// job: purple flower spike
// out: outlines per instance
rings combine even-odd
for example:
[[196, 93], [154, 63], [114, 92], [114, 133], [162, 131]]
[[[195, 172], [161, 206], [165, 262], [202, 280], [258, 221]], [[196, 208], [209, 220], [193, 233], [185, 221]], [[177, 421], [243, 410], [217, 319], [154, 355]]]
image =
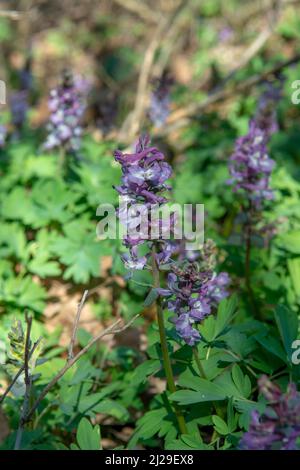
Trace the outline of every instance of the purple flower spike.
[[156, 228], [158, 232], [158, 241], [161, 247], [156, 256], [156, 260], [159, 265], [166, 264], [169, 260], [173, 252], [173, 245], [163, 238], [168, 226], [162, 219], [152, 221], [148, 211], [155, 205], [157, 209], [166, 202], [166, 198], [161, 194], [165, 191], [169, 191], [170, 187], [166, 183], [172, 174], [172, 170], [170, 166], [165, 160], [164, 155], [155, 147], [151, 145], [149, 136], [146, 135], [139, 138], [135, 146], [133, 153], [124, 153], [117, 149], [114, 154], [115, 160], [121, 164], [122, 172], [122, 176], [121, 185], [115, 187], [121, 198], [121, 205], [118, 211], [118, 216], [121, 223], [125, 226], [126, 234], [123, 239], [124, 245], [129, 249], [130, 255], [123, 256], [123, 260], [127, 269], [142, 269], [146, 267], [147, 257], [139, 257], [135, 250], [137, 246], [151, 240], [151, 235]]
[[44, 149], [50, 150], [56, 147], [62, 147], [69, 151], [79, 151], [81, 144], [81, 140], [82, 130], [81, 123], [83, 115], [85, 111], [85, 93], [86, 89], [82, 86], [82, 82], [75, 81], [70, 74], [65, 73], [62, 84], [58, 88], [51, 91], [49, 101], [49, 109], [51, 113], [49, 120], [48, 127], [49, 134], [44, 144]]
[[171, 271], [168, 276], [168, 289], [160, 289], [159, 294], [166, 299], [168, 309], [176, 314], [172, 319], [175, 325], [178, 334], [188, 345], [193, 345], [200, 340], [200, 336], [198, 332], [195, 328], [196, 324], [204, 320], [218, 304], [223, 299], [228, 296], [227, 287], [230, 281], [228, 274], [224, 273], [216, 274], [211, 269], [211, 263], [209, 246], [211, 245], [209, 240], [202, 250], [207, 259], [202, 256], [202, 270], [199, 263], [188, 263], [180, 269], [176, 264], [171, 264]]
[[270, 176], [275, 163], [268, 155], [266, 145], [267, 140], [265, 132], [259, 127], [255, 120], [250, 122], [249, 131], [247, 135], [242, 137], [237, 140], [235, 150], [230, 159], [229, 170], [231, 177], [229, 183], [234, 185], [234, 191], [242, 191], [247, 199], [249, 199], [257, 209], [261, 207], [264, 200], [269, 200], [273, 198], [273, 193], [269, 186]]

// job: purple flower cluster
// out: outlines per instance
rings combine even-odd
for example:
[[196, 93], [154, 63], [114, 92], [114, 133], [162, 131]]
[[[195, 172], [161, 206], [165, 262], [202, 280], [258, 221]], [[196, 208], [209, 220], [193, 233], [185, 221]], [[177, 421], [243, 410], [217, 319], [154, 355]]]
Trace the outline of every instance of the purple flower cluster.
[[252, 412], [249, 431], [243, 435], [240, 446], [243, 450], [300, 450], [298, 438], [300, 438], [300, 393], [297, 391], [294, 383], [289, 383], [286, 393], [282, 393], [281, 389], [270, 381], [267, 376], [262, 376], [258, 382], [260, 391], [268, 401], [269, 405], [261, 415], [256, 411]]
[[48, 129], [49, 133], [43, 147], [48, 150], [57, 147], [62, 147], [70, 151], [76, 151], [80, 150], [82, 130], [81, 122], [85, 109], [84, 97], [80, 86], [77, 86], [73, 78], [69, 73], [65, 73], [63, 79], [62, 83], [58, 88], [51, 90], [49, 101], [49, 107], [51, 114]]
[[154, 84], [154, 88], [151, 94], [149, 112], [148, 110], [149, 117], [153, 124], [157, 127], [161, 127], [166, 121], [169, 115], [170, 111], [170, 89], [173, 83], [173, 81], [166, 72], [160, 79], [156, 80]]
[[274, 195], [269, 185], [270, 181], [270, 176], [275, 163], [268, 155], [266, 145], [267, 140], [265, 132], [258, 126], [256, 120], [252, 120], [249, 126], [249, 130], [248, 134], [238, 139], [236, 143], [235, 150], [230, 159], [229, 170], [231, 178], [228, 182], [234, 186], [234, 191], [242, 190], [250, 202], [257, 208], [261, 207], [263, 201], [273, 199]]
[[176, 314], [172, 319], [175, 325], [178, 334], [188, 345], [192, 346], [201, 339], [200, 335], [195, 326], [211, 313], [213, 308], [223, 299], [228, 296], [227, 287], [230, 281], [228, 274], [224, 272], [217, 274], [214, 271], [214, 266], [211, 240], [203, 246], [202, 260], [198, 262], [183, 264], [182, 268], [174, 264], [171, 267], [171, 271], [168, 276], [168, 289], [159, 289], [159, 294], [166, 299], [168, 309]]
[[[131, 269], [143, 269], [147, 261], [147, 256], [138, 256], [138, 245], [143, 244], [147, 240], [151, 239], [151, 233], [152, 229], [151, 220], [147, 219], [148, 210], [154, 205], [159, 207], [167, 201], [162, 192], [171, 188], [165, 183], [171, 175], [172, 171], [170, 165], [166, 162], [163, 154], [155, 147], [150, 145], [150, 140], [148, 136], [144, 136], [139, 139], [136, 145], [133, 153], [129, 154], [124, 153], [118, 150], [114, 152], [115, 159], [121, 164], [122, 170], [122, 176], [121, 185], [115, 188], [121, 196], [122, 204], [118, 212], [119, 219], [126, 228], [126, 235], [124, 238], [124, 244], [129, 250], [129, 254], [124, 256], [123, 259], [127, 267]], [[139, 215], [145, 211], [146, 224], [142, 227], [140, 225], [140, 219]], [[164, 230], [164, 224], [162, 220], [159, 220], [159, 233], [162, 234]], [[162, 256], [161, 252], [158, 256]]]

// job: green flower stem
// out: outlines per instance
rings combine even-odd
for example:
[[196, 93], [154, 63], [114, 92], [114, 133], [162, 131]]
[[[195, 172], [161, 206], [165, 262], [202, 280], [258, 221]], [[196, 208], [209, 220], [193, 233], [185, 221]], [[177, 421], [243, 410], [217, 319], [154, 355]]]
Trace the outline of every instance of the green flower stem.
[[201, 362], [197, 348], [194, 345], [193, 349], [193, 353], [194, 357], [196, 363], [201, 377], [205, 379], [207, 379], [207, 377], [204, 370], [203, 366]]
[[[157, 311], [157, 317], [160, 337], [163, 360], [164, 367], [169, 391], [172, 393], [176, 392], [176, 387], [174, 378], [170, 359], [168, 350], [166, 333], [165, 329], [163, 311], [160, 298], [156, 301]], [[152, 270], [154, 283], [154, 287], [159, 289], [160, 285], [160, 275], [155, 256], [156, 251], [154, 246], [152, 252]], [[186, 423], [183, 415], [180, 409], [177, 405], [173, 403], [174, 410], [178, 423], [179, 429], [182, 434], [188, 434]]]
[[[196, 364], [199, 371], [199, 374], [201, 378], [208, 380], [206, 375], [201, 361], [199, 355], [199, 354], [197, 349], [195, 345], [193, 348], [193, 353]], [[223, 418], [224, 414], [221, 409], [216, 402], [213, 402], [213, 406], [217, 415]], [[219, 436], [218, 432], [214, 429], [211, 439], [211, 443], [214, 443], [219, 437]]]
[[253, 209], [253, 205], [250, 200], [248, 211], [248, 220], [245, 229], [246, 246], [245, 261], [245, 286], [248, 294], [248, 298], [252, 314], [261, 320], [262, 318], [261, 313], [258, 306], [253, 292], [251, 278], [251, 259], [252, 241], [253, 229], [252, 231]]
[[65, 150], [64, 146], [61, 146], [59, 153], [59, 166], [61, 174], [64, 175], [65, 166], [66, 156], [66, 148]]

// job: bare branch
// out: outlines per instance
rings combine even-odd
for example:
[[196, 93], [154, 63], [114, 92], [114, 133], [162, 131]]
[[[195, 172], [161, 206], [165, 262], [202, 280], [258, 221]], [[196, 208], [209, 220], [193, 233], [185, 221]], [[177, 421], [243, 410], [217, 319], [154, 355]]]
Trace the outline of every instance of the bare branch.
[[81, 300], [78, 305], [76, 317], [75, 318], [73, 330], [71, 339], [68, 354], [68, 361], [70, 361], [73, 357], [73, 352], [77, 334], [81, 313], [87, 298], [88, 294], [88, 290], [85, 290]]
[[156, 29], [153, 34], [153, 38], [145, 52], [143, 62], [141, 66], [140, 73], [138, 81], [137, 90], [134, 108], [132, 112], [128, 116], [124, 122], [119, 134], [119, 140], [130, 142], [138, 132], [140, 128], [146, 104], [147, 93], [147, 89], [150, 79], [156, 51], [161, 43], [164, 35], [168, 30], [174, 19], [181, 10], [185, 2], [181, 2], [179, 6], [168, 16], [162, 17]]
[[0, 17], [5, 17], [13, 20], [17, 20], [21, 19], [21, 18], [24, 14], [24, 12], [16, 11], [4, 10], [0, 10]]
[[173, 111], [169, 117], [167, 125], [162, 129], [154, 130], [153, 135], [159, 137], [168, 135], [169, 133], [182, 128], [186, 126], [195, 115], [212, 105], [218, 102], [223, 101], [229, 98], [233, 95], [245, 92], [272, 76], [276, 75], [283, 69], [300, 61], [300, 54], [298, 54], [283, 62], [281, 62], [268, 70], [260, 74], [256, 74], [243, 81], [242, 83], [236, 84], [230, 88], [218, 89], [214, 91], [202, 101], [198, 103], [192, 103], [185, 107]]
[[109, 335], [113, 335], [117, 333], [121, 332], [127, 329], [135, 320], [140, 315], [136, 315], [126, 324], [119, 328], [118, 327], [122, 321], [120, 319], [115, 322], [96, 336], [90, 340], [90, 342], [70, 360], [66, 362], [65, 366], [61, 369], [44, 389], [34, 403], [24, 418], [24, 422], [28, 422], [31, 418], [41, 402], [52, 388], [53, 388], [64, 374], [85, 354], [86, 354], [96, 342], [105, 336]]
[[149, 8], [145, 3], [138, 0], [114, 0], [117, 4], [131, 12], [138, 15], [140, 18], [146, 22], [157, 23], [159, 20], [158, 14], [156, 13], [154, 9]]

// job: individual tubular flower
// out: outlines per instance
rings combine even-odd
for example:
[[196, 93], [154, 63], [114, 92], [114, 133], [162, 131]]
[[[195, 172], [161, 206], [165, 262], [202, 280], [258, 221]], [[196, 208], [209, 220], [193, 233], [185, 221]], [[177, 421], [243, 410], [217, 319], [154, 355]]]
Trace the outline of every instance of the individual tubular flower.
[[168, 289], [158, 289], [159, 294], [164, 298], [169, 310], [176, 314], [172, 319], [178, 334], [188, 345], [192, 346], [201, 339], [199, 332], [196, 328], [196, 324], [204, 320], [218, 304], [223, 299], [228, 296], [227, 287], [230, 281], [227, 273], [223, 273], [215, 274], [211, 260], [211, 248], [213, 246], [209, 240], [203, 248], [202, 258], [197, 262], [184, 264], [181, 268], [175, 263], [171, 265], [171, 271], [168, 276]]
[[[163, 154], [155, 147], [150, 145], [150, 140], [148, 136], [144, 136], [139, 139], [132, 154], [127, 154], [117, 150], [114, 154], [116, 161], [121, 164], [122, 172], [121, 186], [115, 187], [121, 197], [121, 205], [118, 211], [118, 216], [120, 221], [126, 229], [126, 234], [124, 238], [124, 244], [129, 250], [129, 254], [123, 255], [123, 260], [128, 268], [133, 269], [144, 269], [148, 256], [139, 256], [138, 251], [138, 247], [147, 241], [151, 240], [151, 235], [154, 223], [149, 215], [150, 209], [154, 206], [159, 207], [163, 205], [167, 200], [162, 193], [170, 188], [166, 183], [167, 179], [171, 176], [172, 171]], [[165, 223], [161, 218], [157, 221], [158, 227], [158, 240], [163, 238], [162, 236], [165, 229]], [[157, 254], [157, 260], [163, 263], [167, 258], [167, 254], [165, 250]], [[164, 249], [168, 251], [165, 242], [162, 242]], [[143, 220], [141, 224], [141, 216]]]
[[157, 127], [161, 127], [166, 121], [169, 115], [170, 111], [170, 89], [173, 83], [173, 81], [166, 72], [162, 77], [154, 82], [154, 87], [151, 94], [150, 101], [150, 106], [148, 112], [149, 117], [153, 124]]
[[258, 382], [259, 390], [268, 401], [269, 404], [261, 415], [258, 411], [252, 411], [249, 431], [243, 435], [240, 445], [241, 449], [246, 450], [300, 450], [299, 444], [296, 439], [300, 438], [300, 393], [297, 391], [294, 382], [288, 385], [286, 393], [282, 393], [281, 389], [270, 381], [267, 376], [262, 376]]
[[49, 101], [49, 107], [51, 114], [47, 129], [49, 133], [43, 147], [48, 150], [57, 147], [61, 147], [69, 151], [79, 151], [81, 144], [82, 129], [81, 122], [85, 110], [85, 106], [83, 94], [81, 88], [77, 86], [72, 76], [67, 71], [64, 75], [62, 83], [59, 87], [51, 91]]
[[260, 128], [255, 120], [250, 121], [248, 134], [238, 139], [237, 140], [234, 152], [230, 159], [229, 170], [231, 177], [229, 183], [233, 185], [235, 191], [242, 191], [244, 195], [256, 208], [260, 208], [264, 200], [271, 200], [274, 196], [273, 192], [270, 188], [270, 176], [275, 163], [268, 155], [266, 147], [266, 139], [265, 132]]

